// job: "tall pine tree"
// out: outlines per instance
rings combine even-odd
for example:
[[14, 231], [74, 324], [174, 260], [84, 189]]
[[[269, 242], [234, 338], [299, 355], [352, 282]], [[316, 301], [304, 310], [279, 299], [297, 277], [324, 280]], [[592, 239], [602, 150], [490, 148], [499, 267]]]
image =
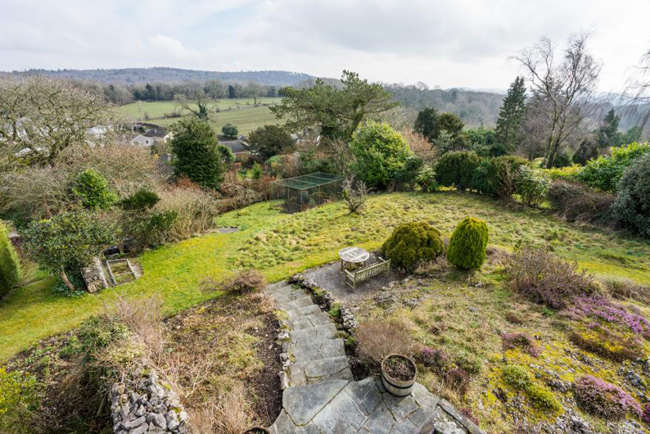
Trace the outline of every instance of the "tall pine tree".
[[171, 143], [172, 151], [175, 157], [174, 164], [176, 175], [180, 177], [185, 176], [202, 187], [216, 189], [222, 180], [224, 171], [222, 154], [219, 150], [219, 145], [216, 135], [207, 122], [202, 121], [195, 117], [191, 117], [175, 123], [171, 128], [174, 135]]
[[501, 107], [497, 123], [496, 134], [496, 142], [502, 145], [510, 152], [515, 148], [518, 130], [526, 112], [526, 90], [523, 77], [517, 77], [511, 85]]
[[615, 114], [615, 110], [612, 108], [606, 115], [603, 120], [600, 128], [598, 132], [598, 139], [600, 148], [606, 147], [612, 145], [617, 145], [620, 140], [618, 130], [620, 119], [620, 117]]
[[438, 113], [435, 108], [425, 107], [418, 113], [414, 126], [414, 131], [425, 137], [429, 142], [433, 142], [434, 139], [438, 138], [439, 132], [437, 125], [438, 125]]

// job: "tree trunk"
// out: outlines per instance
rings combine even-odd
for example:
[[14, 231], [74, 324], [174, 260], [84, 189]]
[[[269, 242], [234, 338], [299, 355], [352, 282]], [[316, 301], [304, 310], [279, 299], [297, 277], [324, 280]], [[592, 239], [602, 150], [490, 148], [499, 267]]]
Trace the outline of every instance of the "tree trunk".
[[62, 268], [60, 276], [63, 281], [70, 291], [76, 291], [76, 288], [72, 283], [67, 276], [65, 272]]
[[642, 122], [640, 126], [641, 129], [640, 136], [642, 140], [643, 133], [647, 124], [647, 123], [650, 118], [650, 110], [648, 110], [648, 111], [643, 118]]
[[553, 132], [549, 140], [549, 144], [547, 146], [546, 160], [545, 164], [545, 168], [549, 169], [553, 167], [558, 147], [559, 147], [559, 142], [560, 138], [555, 136], [557, 135]]

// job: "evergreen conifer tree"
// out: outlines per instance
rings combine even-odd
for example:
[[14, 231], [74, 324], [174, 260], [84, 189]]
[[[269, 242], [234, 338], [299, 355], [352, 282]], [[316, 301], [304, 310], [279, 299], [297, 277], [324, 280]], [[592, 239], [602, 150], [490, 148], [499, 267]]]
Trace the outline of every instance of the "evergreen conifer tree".
[[517, 77], [510, 87], [501, 107], [497, 123], [496, 134], [496, 142], [504, 146], [509, 151], [514, 150], [520, 125], [525, 115], [526, 109], [526, 90], [523, 77]]

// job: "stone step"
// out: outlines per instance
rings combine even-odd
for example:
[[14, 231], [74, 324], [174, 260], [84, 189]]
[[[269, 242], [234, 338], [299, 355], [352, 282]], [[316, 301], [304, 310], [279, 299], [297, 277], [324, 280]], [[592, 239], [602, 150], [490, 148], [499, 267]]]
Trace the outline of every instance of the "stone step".
[[338, 357], [332, 357], [318, 360], [299, 362], [290, 366], [289, 380], [291, 387], [296, 387], [304, 385], [318, 383], [326, 381], [339, 380], [353, 381], [353, 377], [348, 362], [347, 357], [343, 355]]
[[290, 332], [290, 341], [293, 346], [301, 346], [309, 343], [320, 342], [330, 339], [334, 339], [337, 331], [335, 327], [332, 323], [320, 326], [308, 328], [301, 330], [295, 330]]
[[316, 384], [290, 388], [285, 390], [282, 398], [283, 410], [278, 418], [270, 429], [273, 434], [286, 434], [295, 432], [308, 433], [318, 433], [322, 432], [314, 427], [310, 430], [303, 426], [307, 424], [338, 394], [349, 382], [340, 380], [334, 380]]
[[285, 312], [290, 320], [296, 318], [302, 317], [302, 316], [318, 312], [322, 312], [318, 305], [313, 304], [308, 306], [291, 309], [285, 309]]
[[288, 286], [288, 282], [286, 281], [280, 281], [266, 286], [265, 291], [270, 292], [268, 293], [273, 292], [280, 288], [287, 286]]
[[272, 289], [268, 289], [268, 287], [267, 286], [266, 292], [272, 296], [275, 297], [281, 296], [289, 294], [293, 292], [299, 292], [297, 291], [303, 292], [301, 289], [297, 288], [293, 287], [295, 286], [285, 284], [285, 285]]
[[286, 302], [282, 304], [278, 304], [281, 309], [285, 310], [289, 310], [302, 307], [305, 307], [313, 304], [311, 298], [309, 297], [303, 297], [305, 298], [300, 298], [292, 301]]
[[331, 324], [331, 321], [328, 315], [320, 311], [314, 313], [308, 314], [301, 317], [297, 317], [288, 321], [289, 325], [292, 330], [300, 330], [313, 327], [317, 327], [329, 324]]
[[298, 290], [284, 295], [280, 295], [274, 296], [276, 302], [280, 307], [285, 305], [290, 302], [303, 299], [307, 299], [311, 304], [311, 297], [307, 294], [302, 291]]
[[322, 342], [315, 342], [297, 346], [292, 346], [291, 351], [294, 357], [295, 362], [298, 363], [319, 360], [328, 358], [345, 356], [344, 339], [336, 338], [338, 339], [329, 339]]

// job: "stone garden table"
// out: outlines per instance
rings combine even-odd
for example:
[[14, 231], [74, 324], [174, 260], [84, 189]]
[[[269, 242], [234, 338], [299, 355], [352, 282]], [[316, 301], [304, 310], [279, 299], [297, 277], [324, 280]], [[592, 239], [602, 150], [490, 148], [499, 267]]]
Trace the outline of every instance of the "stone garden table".
[[368, 252], [361, 248], [357, 247], [347, 247], [339, 250], [339, 257], [341, 261], [341, 268], [342, 270], [349, 266], [358, 266], [360, 263], [363, 267], [370, 256]]

